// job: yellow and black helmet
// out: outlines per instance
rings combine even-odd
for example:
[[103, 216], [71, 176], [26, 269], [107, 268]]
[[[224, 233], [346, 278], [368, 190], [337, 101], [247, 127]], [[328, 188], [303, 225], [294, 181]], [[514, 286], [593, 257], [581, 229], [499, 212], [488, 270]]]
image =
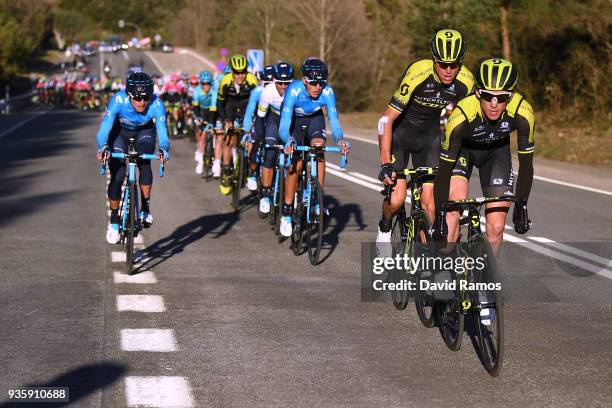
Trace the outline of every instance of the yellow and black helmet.
[[238, 72], [246, 70], [247, 68], [248, 63], [246, 58], [244, 55], [236, 54], [238, 55], [233, 55], [230, 59], [229, 64], [230, 68], [234, 71], [238, 71]]
[[516, 87], [518, 79], [518, 74], [516, 69], [510, 61], [499, 58], [490, 58], [480, 62], [475, 71], [475, 77], [478, 88], [480, 89], [492, 91], [512, 91]]
[[452, 29], [442, 29], [435, 33], [431, 41], [431, 49], [434, 60], [446, 63], [462, 62], [466, 49], [466, 44], [460, 32]]

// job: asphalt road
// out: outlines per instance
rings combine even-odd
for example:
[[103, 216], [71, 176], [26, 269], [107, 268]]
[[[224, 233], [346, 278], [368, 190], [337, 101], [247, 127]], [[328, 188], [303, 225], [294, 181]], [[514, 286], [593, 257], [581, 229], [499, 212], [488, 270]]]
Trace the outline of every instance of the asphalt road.
[[[218, 194], [218, 183], [201, 181], [194, 173], [193, 144], [184, 140], [172, 141], [172, 157], [163, 180], [156, 176], [152, 203], [155, 225], [142, 233], [140, 274], [126, 277], [119, 247], [106, 245], [105, 178], [98, 175], [94, 141], [101, 115], [64, 110], [42, 111], [31, 109], [0, 120], [0, 362], [0, 407], [9, 390], [28, 386], [70, 386], [72, 407], [154, 406], [249, 407], [492, 406], [540, 407], [611, 406], [612, 267], [604, 267], [611, 254], [612, 218], [609, 195], [535, 180], [529, 210], [536, 227], [525, 237], [509, 233], [499, 263], [504, 275], [506, 354], [502, 376], [493, 379], [484, 370], [467, 335], [461, 350], [453, 353], [444, 346], [437, 329], [422, 327], [412, 305], [400, 312], [387, 302], [361, 302], [361, 244], [374, 241], [381, 202], [374, 179], [377, 172], [377, 146], [354, 138], [348, 172], [331, 169], [326, 181], [326, 205], [330, 210], [321, 264], [313, 268], [305, 255], [294, 257], [287, 242], [277, 244], [268, 226], [247, 203], [239, 214], [232, 213], [228, 198]], [[142, 58], [146, 69], [166, 70], [203, 63], [184, 53], [154, 64], [147, 54], [127, 53], [129, 59]], [[112, 69], [126, 69], [128, 60], [121, 54], [113, 55]]]

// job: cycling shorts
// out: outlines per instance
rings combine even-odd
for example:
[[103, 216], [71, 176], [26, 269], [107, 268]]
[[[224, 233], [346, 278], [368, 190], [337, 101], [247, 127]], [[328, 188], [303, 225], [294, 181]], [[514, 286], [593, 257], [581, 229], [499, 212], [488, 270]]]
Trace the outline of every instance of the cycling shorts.
[[[326, 128], [324, 115], [322, 111], [318, 111], [314, 114], [309, 116], [293, 116], [292, 124], [290, 131], [293, 138], [297, 141], [298, 145], [310, 145], [311, 139], [319, 138], [326, 141]], [[301, 126], [307, 126], [306, 140], [302, 140], [301, 133]]]
[[[412, 168], [423, 167], [437, 167], [440, 154], [440, 128], [438, 123], [417, 127], [408, 123], [402, 122], [393, 129], [392, 140], [392, 163], [395, 170], [399, 172], [409, 167], [409, 160], [412, 159]], [[405, 176], [397, 176], [401, 179]]]
[[479, 173], [481, 188], [484, 196], [489, 197], [494, 197], [504, 195], [512, 195], [513, 191], [514, 179], [510, 148], [509, 143], [498, 147], [484, 149], [468, 148], [462, 147], [452, 172], [452, 176], [459, 176], [469, 180], [474, 166], [479, 169]]

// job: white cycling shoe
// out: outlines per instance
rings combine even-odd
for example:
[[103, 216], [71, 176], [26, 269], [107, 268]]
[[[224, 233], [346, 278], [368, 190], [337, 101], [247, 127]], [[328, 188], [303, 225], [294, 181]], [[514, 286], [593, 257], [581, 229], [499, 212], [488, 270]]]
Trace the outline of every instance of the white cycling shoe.
[[217, 179], [220, 178], [221, 174], [221, 167], [220, 160], [216, 160], [216, 159], [213, 161], [212, 168], [213, 177]]
[[391, 231], [387, 232], [382, 232], [378, 226], [378, 232], [376, 240], [376, 249], [378, 257], [392, 257], [391, 242]]
[[251, 176], [247, 178], [247, 181], [246, 185], [248, 190], [252, 191], [256, 191], [257, 189], [257, 180], [255, 176]]
[[148, 227], [152, 225], [154, 220], [154, 219], [151, 213], [149, 212], [147, 212], [141, 211], [139, 215], [140, 220], [142, 221], [145, 227]]
[[260, 199], [259, 206], [259, 212], [263, 214], [267, 214], [270, 212], [271, 202], [270, 198], [268, 197], [264, 197]]
[[195, 151], [195, 160], [197, 163], [195, 170], [195, 173], [199, 175], [201, 175], [203, 172], [204, 165], [203, 160], [203, 153]]
[[119, 225], [117, 224], [109, 224], [107, 228], [106, 235], [106, 242], [113, 245], [119, 243], [120, 239], [119, 229]]
[[292, 221], [290, 216], [284, 216], [281, 218], [280, 225], [280, 234], [284, 237], [290, 237], [292, 233]]

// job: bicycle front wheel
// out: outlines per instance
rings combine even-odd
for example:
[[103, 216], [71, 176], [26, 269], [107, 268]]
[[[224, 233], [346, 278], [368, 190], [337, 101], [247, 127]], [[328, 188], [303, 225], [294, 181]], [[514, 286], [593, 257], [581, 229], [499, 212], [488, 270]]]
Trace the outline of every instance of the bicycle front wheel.
[[128, 184], [127, 188], [128, 198], [127, 218], [125, 235], [126, 234], [125, 246], [126, 260], [127, 271], [128, 275], [132, 275], [133, 271], [134, 255], [134, 240], [136, 225], [135, 205], [136, 189], [136, 184]]
[[236, 212], [239, 211], [240, 201], [240, 195], [242, 186], [244, 182], [244, 173], [243, 166], [245, 166], [243, 154], [243, 148], [239, 146], [236, 157], [236, 162], [234, 165], [234, 170], [232, 180], [232, 206]]
[[274, 231], [280, 243], [283, 239], [282, 235], [280, 233], [280, 221], [282, 217], [282, 206], [284, 202], [284, 184], [285, 180], [284, 175], [284, 169], [278, 169], [278, 191], [276, 195], [276, 206], [272, 210], [274, 214]]
[[[391, 232], [391, 242], [392, 256], [400, 255], [401, 256], [406, 253], [408, 236], [408, 231], [406, 219], [405, 207], [402, 206], [396, 216], [394, 220]], [[404, 310], [408, 303], [408, 294], [406, 290], [396, 289], [390, 291], [391, 297], [395, 308], [399, 310]], [[396, 268], [392, 268], [389, 272], [389, 281], [398, 285], [406, 275], [405, 271], [399, 270]]]
[[318, 265], [322, 242], [324, 225], [324, 203], [323, 190], [318, 178], [315, 177], [311, 179], [311, 186], [310, 209], [309, 220], [307, 220], [307, 236], [309, 260], [312, 265]]
[[[500, 290], [478, 290], [478, 298], [479, 307], [474, 309], [473, 315], [478, 347], [478, 354], [484, 367], [491, 376], [498, 376], [502, 368], [504, 353], [504, 323], [502, 294]], [[484, 259], [485, 266], [482, 270], [474, 271], [474, 281], [478, 283], [484, 283], [491, 288], [499, 282], [496, 262], [489, 244], [483, 236], [478, 236], [476, 240], [475, 252], [470, 254], [470, 256]], [[485, 316], [481, 315], [484, 311]]]
[[304, 236], [303, 231], [305, 223], [306, 209], [303, 200], [302, 202], [303, 192], [303, 181], [298, 178], [298, 186], [296, 196], [294, 211], [292, 223], [293, 225], [291, 239], [291, 245], [294, 255], [300, 255], [302, 251]]
[[[419, 211], [414, 219], [414, 235], [411, 247], [410, 254], [414, 258], [429, 254], [430, 244], [430, 237], [428, 232], [430, 228], [430, 223], [429, 218], [423, 210]], [[417, 289], [415, 300], [415, 306], [419, 319], [424, 326], [430, 328], [434, 326], [435, 322], [435, 310], [436, 304], [432, 297], [428, 296], [424, 291]], [[421, 269], [416, 272], [417, 280], [417, 285], [423, 279], [427, 279], [431, 276], [431, 272]]]

